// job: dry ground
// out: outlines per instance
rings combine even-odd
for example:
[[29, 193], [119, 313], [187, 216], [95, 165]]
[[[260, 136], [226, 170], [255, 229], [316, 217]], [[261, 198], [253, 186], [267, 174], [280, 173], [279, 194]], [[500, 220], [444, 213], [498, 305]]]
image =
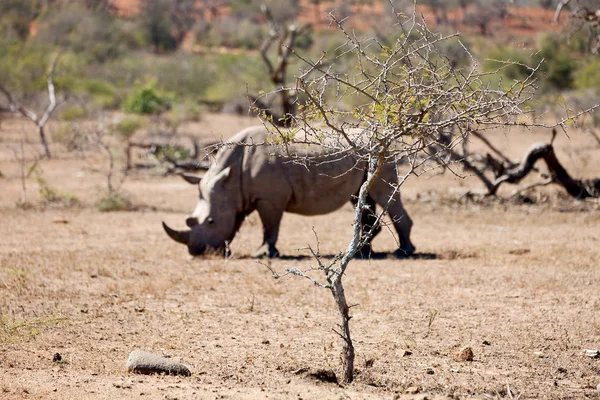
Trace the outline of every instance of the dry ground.
[[[0, 398], [52, 399], [327, 398], [336, 399], [391, 398], [510, 398], [510, 392], [523, 398], [599, 398], [600, 360], [583, 356], [583, 349], [600, 349], [600, 215], [597, 201], [577, 202], [563, 197], [559, 188], [543, 188], [532, 195], [538, 204], [482, 204], [455, 200], [469, 188], [479, 189], [477, 181], [447, 175], [409, 181], [404, 189], [406, 205], [415, 222], [413, 240], [423, 257], [407, 260], [385, 259], [353, 262], [345, 279], [348, 299], [354, 304], [352, 326], [357, 352], [357, 377], [353, 384], [344, 386], [316, 381], [307, 374], [320, 368], [338, 370], [340, 343], [332, 329], [336, 322], [334, 305], [327, 292], [295, 277], [275, 282], [266, 268], [247, 257], [260, 243], [261, 226], [255, 215], [246, 222], [233, 244], [235, 259], [191, 258], [184, 247], [169, 240], [160, 227], [161, 220], [182, 228], [185, 215], [194, 207], [196, 190], [177, 178], [143, 174], [131, 177], [123, 187], [142, 208], [134, 212], [99, 213], [92, 205], [102, 194], [103, 176], [91, 171], [87, 163], [65, 153], [41, 164], [49, 186], [74, 193], [88, 205], [74, 208], [41, 207], [35, 180], [27, 180], [29, 200], [37, 205], [26, 210], [15, 207], [21, 193], [18, 164], [12, 152], [27, 123], [10, 119], [2, 122], [0, 137], [0, 206], [2, 217], [0, 239]], [[333, 254], [345, 246], [353, 210], [346, 207], [332, 215], [308, 218], [287, 214], [283, 221], [278, 249], [292, 258], [272, 261], [273, 269], [295, 266], [305, 269], [314, 264], [299, 248], [315, 242], [311, 227], [319, 233], [322, 253]], [[600, 148], [590, 135], [571, 131], [570, 138], [560, 137], [556, 144], [561, 159], [575, 176], [600, 176]], [[192, 377], [143, 376], [127, 374], [123, 365], [130, 351], [138, 348], [179, 358], [193, 369]], [[197, 136], [230, 135], [253, 121], [237, 117], [207, 116], [206, 122], [194, 128]], [[529, 145], [549, 137], [542, 132], [515, 132], [493, 138], [510, 155], [519, 157]], [[391, 253], [395, 248], [394, 237], [387, 231], [375, 240], [376, 251]], [[472, 362], [455, 361], [453, 354], [463, 346], [472, 346], [475, 356]], [[54, 353], [62, 355], [63, 362], [53, 362]]]

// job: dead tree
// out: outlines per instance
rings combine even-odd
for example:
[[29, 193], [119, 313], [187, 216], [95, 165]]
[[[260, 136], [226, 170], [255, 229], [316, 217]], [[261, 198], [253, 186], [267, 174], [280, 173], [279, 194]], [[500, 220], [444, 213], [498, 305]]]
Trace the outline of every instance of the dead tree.
[[58, 105], [55, 92], [54, 79], [55, 68], [59, 57], [57, 56], [52, 61], [49, 72], [47, 76], [47, 86], [49, 102], [43, 114], [40, 116], [32, 110], [19, 103], [8, 89], [0, 83], [0, 91], [5, 95], [9, 102], [11, 110], [15, 112], [18, 112], [28, 119], [35, 123], [40, 139], [44, 149], [45, 157], [51, 158], [51, 154], [45, 131], [45, 126], [54, 112]]
[[[464, 142], [461, 150], [446, 147], [448, 140], [448, 135], [442, 136], [439, 142], [424, 150], [429, 157], [445, 169], [451, 169], [450, 162], [462, 165], [464, 171], [477, 177], [487, 189], [483, 196], [497, 196], [498, 190], [503, 183], [518, 184], [532, 172], [537, 172], [543, 180], [526, 186], [517, 190], [511, 197], [534, 187], [552, 184], [560, 184], [573, 198], [580, 199], [600, 196], [600, 179], [587, 179], [581, 180], [572, 178], [567, 171], [559, 161], [554, 150], [553, 143], [557, 133], [553, 127], [551, 143], [539, 143], [532, 146], [526, 153], [521, 160], [511, 160], [491, 143], [481, 132], [471, 131], [469, 136], [479, 138], [486, 146], [488, 150], [485, 154], [470, 151], [468, 143]], [[541, 159], [544, 160], [549, 173], [543, 172], [534, 165]], [[595, 106], [581, 112], [590, 112], [599, 106]], [[486, 172], [491, 172], [493, 177], [486, 176]], [[568, 119], [562, 119], [558, 124], [562, 124]], [[436, 153], [436, 157], [431, 156]]]
[[[294, 23], [287, 25], [283, 25], [275, 20], [266, 5], [262, 5], [262, 10], [269, 27], [269, 31], [268, 36], [261, 46], [260, 51], [261, 56], [267, 68], [270, 80], [276, 88], [275, 92], [279, 99], [279, 110], [273, 109], [270, 105], [266, 103], [263, 96], [258, 96], [249, 95], [249, 99], [254, 108], [265, 115], [264, 117], [270, 119], [276, 126], [287, 127], [291, 126], [293, 117], [296, 113], [297, 107], [296, 100], [294, 94], [295, 91], [287, 87], [288, 83], [287, 76], [290, 57], [293, 53], [297, 38], [301, 35], [308, 29], [308, 25], [301, 25], [299, 26]], [[273, 62], [269, 56], [270, 48], [276, 44], [276, 62]]]
[[[489, 194], [495, 194], [502, 183], [519, 184], [528, 174], [534, 170], [534, 165], [538, 160], [543, 159], [548, 169], [549, 175], [544, 181], [527, 187], [542, 185], [553, 183], [561, 185], [567, 192], [571, 196], [577, 199], [594, 198], [600, 197], [600, 178], [592, 179], [573, 179], [559, 161], [554, 151], [553, 142], [557, 132], [554, 129], [552, 139], [550, 143], [542, 143], [534, 145], [530, 148], [524, 156], [519, 164], [508, 168], [503, 167], [498, 171]], [[499, 162], [495, 165], [502, 165]]]
[[564, 8], [568, 5], [572, 8], [569, 11], [569, 17], [570, 21], [575, 23], [580, 26], [584, 26], [585, 25], [590, 27], [590, 36], [589, 51], [593, 54], [597, 54], [600, 50], [600, 6], [596, 0], [560, 0], [556, 8], [552, 23], [557, 24]]
[[[489, 85], [489, 73], [480, 72], [476, 61], [461, 42], [458, 34], [444, 35], [431, 32], [414, 8], [412, 18], [395, 11], [390, 0], [398, 40], [386, 46], [375, 38], [364, 38], [353, 32], [348, 32], [336, 16], [330, 15], [332, 23], [346, 38], [346, 43], [336, 49], [338, 55], [331, 55], [327, 64], [323, 62], [328, 56], [326, 52], [316, 61], [297, 55], [305, 66], [299, 74], [295, 87], [306, 99], [301, 111], [293, 118], [292, 132], [266, 120], [265, 124], [284, 149], [288, 144], [318, 145], [335, 154], [354, 154], [366, 167], [366, 175], [357, 197], [351, 239], [346, 249], [330, 260], [324, 260], [317, 248], [308, 247], [317, 265], [307, 270], [289, 266], [283, 273], [272, 272], [276, 278], [291, 275], [299, 276], [330, 292], [336, 304], [340, 322], [336, 331], [343, 341], [342, 359], [343, 382], [351, 382], [354, 377], [354, 348], [350, 332], [351, 314], [343, 279], [354, 256], [372, 235], [369, 229], [361, 230], [362, 216], [366, 209], [368, 192], [385, 163], [404, 163], [389, 201], [393, 201], [401, 185], [410, 177], [418, 176], [422, 167], [433, 159], [449, 165], [448, 152], [455, 152], [474, 129], [521, 125], [526, 103], [535, 95], [534, 74], [540, 66], [533, 66], [525, 80], [512, 82], [507, 86], [501, 79], [497, 86]], [[440, 45], [451, 40], [459, 42], [472, 63], [468, 67], [455, 68], [446, 57], [440, 57]], [[346, 64], [350, 58], [355, 68], [338, 72], [335, 67], [343, 59]], [[389, 202], [377, 215], [374, 226], [381, 225]], [[454, 132], [444, 144], [440, 143], [440, 136], [449, 131]], [[348, 107], [343, 104], [350, 98], [355, 106]], [[313, 274], [323, 274], [321, 280]], [[296, 162], [306, 161], [300, 157]]]

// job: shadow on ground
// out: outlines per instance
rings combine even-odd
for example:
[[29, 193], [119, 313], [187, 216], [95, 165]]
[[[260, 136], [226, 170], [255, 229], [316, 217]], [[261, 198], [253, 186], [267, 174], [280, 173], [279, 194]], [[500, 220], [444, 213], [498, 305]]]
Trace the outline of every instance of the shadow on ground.
[[[424, 260], [431, 260], [440, 258], [437, 253], [415, 253], [409, 256], [398, 257], [394, 252], [372, 252], [368, 257], [359, 255], [355, 256], [355, 259], [359, 259], [366, 260], [370, 259], [372, 260], [395, 259], [401, 260], [405, 259]], [[279, 255], [278, 260], [295, 261], [301, 261], [315, 258], [311, 255]], [[338, 254], [322, 254], [318, 256], [322, 259], [334, 259]], [[250, 256], [242, 255], [244, 256], [234, 256], [235, 259], [255, 259]]]

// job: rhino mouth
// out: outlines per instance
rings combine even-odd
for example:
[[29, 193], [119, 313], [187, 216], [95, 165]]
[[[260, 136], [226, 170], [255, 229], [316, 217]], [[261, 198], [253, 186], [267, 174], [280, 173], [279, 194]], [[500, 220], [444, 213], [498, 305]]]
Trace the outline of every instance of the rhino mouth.
[[190, 255], [195, 256], [201, 256], [211, 257], [209, 256], [222, 257], [227, 256], [228, 252], [227, 253], [227, 248], [225, 245], [216, 247], [203, 245], [204, 246], [188, 246], [188, 251]]
[[163, 222], [163, 227], [168, 236], [177, 243], [185, 244], [188, 248], [189, 254], [193, 256], [208, 255], [212, 255], [223, 256], [227, 255], [227, 247], [225, 243], [215, 246], [203, 244], [197, 244], [189, 243], [192, 241], [191, 232], [190, 230], [182, 231], [176, 230], [171, 228]]
[[190, 255], [194, 256], [198, 256], [203, 255], [206, 249], [206, 246], [188, 246], [188, 251]]

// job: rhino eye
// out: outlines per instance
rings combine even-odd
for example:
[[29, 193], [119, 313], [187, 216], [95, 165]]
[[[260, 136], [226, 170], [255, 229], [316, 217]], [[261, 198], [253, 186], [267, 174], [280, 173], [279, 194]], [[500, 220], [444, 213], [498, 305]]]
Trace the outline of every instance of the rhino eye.
[[207, 220], [208, 224], [212, 224], [214, 223], [214, 219], [212, 217], [208, 217]]

